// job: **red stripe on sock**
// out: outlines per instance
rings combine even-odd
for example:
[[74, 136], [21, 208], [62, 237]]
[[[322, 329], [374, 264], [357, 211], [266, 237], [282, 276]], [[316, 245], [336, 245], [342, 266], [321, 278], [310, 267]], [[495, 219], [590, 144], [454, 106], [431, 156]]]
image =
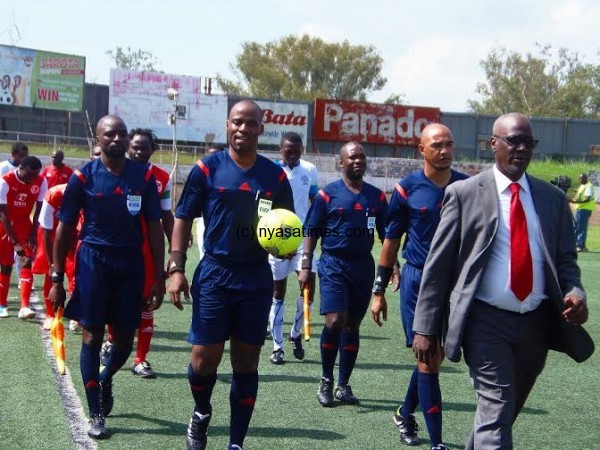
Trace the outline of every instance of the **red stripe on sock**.
[[343, 347], [342, 346], [342, 350], [346, 351], [357, 352], [358, 350], [358, 346], [354, 344], [350, 344]]
[[90, 380], [85, 384], [85, 388], [87, 389], [91, 389], [96, 388], [99, 386], [98, 381], [94, 380]]
[[329, 343], [323, 343], [322, 345], [321, 343], [321, 348], [328, 350], [332, 350], [334, 348], [333, 344]]
[[441, 412], [441, 410], [439, 406], [437, 405], [435, 405], [428, 410], [427, 411], [428, 414], [436, 414]]
[[239, 400], [239, 404], [245, 406], [250, 407], [254, 407], [255, 403], [255, 399], [251, 397], [247, 397]]
[[200, 392], [206, 390], [207, 388], [206, 386], [198, 385], [191, 385], [190, 383], [190, 387], [192, 391]]

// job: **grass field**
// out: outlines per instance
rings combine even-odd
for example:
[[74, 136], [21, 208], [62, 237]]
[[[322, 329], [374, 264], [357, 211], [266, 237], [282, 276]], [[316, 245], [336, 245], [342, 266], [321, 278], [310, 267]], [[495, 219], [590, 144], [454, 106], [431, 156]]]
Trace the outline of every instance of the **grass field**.
[[[274, 366], [268, 362], [272, 342], [267, 341], [261, 357], [259, 394], [245, 449], [392, 449], [400, 446], [396, 430], [391, 420], [391, 414], [403, 396], [413, 365], [412, 353], [404, 347], [396, 296], [389, 293], [390, 315], [383, 328], [378, 328], [369, 316], [365, 317], [358, 363], [351, 380], [354, 392], [362, 400], [359, 407], [343, 406], [325, 409], [318, 404], [315, 397], [320, 371], [318, 341], [323, 319], [314, 314], [312, 340], [306, 345], [307, 355], [305, 361], [296, 361], [288, 351], [285, 366]], [[97, 442], [100, 449], [168, 449], [185, 448], [184, 435], [192, 408], [192, 400], [187, 381], [189, 350], [186, 338], [191, 316], [191, 305], [186, 304], [182, 313], [166, 302], [156, 315], [156, 332], [149, 358], [159, 375], [156, 380], [142, 380], [129, 373], [131, 360], [115, 378], [115, 408], [107, 423], [112, 435], [109, 440]], [[37, 324], [18, 321], [14, 316], [0, 321], [0, 449], [57, 449], [76, 448], [69, 435], [67, 421], [58, 397], [56, 383], [42, 343], [42, 331]], [[516, 449], [554, 448], [565, 449], [597, 449], [600, 441], [600, 413], [597, 406], [600, 402], [600, 363], [597, 355], [579, 366], [562, 354], [551, 353], [547, 365], [515, 427]], [[475, 400], [464, 363], [443, 365], [441, 380], [444, 399], [444, 439], [453, 449], [463, 447], [473, 419]], [[591, 227], [588, 247], [594, 251], [580, 255], [580, 263], [592, 313], [587, 328], [595, 339], [600, 335], [600, 308], [598, 304], [600, 251], [600, 227]], [[209, 449], [224, 449], [227, 442], [229, 409], [228, 396], [231, 369], [226, 356], [220, 371], [213, 399], [214, 416], [209, 433]], [[85, 402], [79, 369], [80, 336], [67, 332], [67, 366], [80, 398]], [[298, 292], [297, 283], [290, 279], [288, 286], [288, 306]], [[188, 277], [197, 262], [197, 253], [195, 247], [189, 251]], [[292, 308], [288, 307], [286, 313], [286, 331], [291, 324]], [[422, 436], [426, 436], [422, 416], [417, 414]], [[13, 298], [8, 301], [14, 314], [17, 300]], [[421, 449], [428, 448], [427, 440], [422, 440]], [[13, 284], [11, 297], [18, 292]]]

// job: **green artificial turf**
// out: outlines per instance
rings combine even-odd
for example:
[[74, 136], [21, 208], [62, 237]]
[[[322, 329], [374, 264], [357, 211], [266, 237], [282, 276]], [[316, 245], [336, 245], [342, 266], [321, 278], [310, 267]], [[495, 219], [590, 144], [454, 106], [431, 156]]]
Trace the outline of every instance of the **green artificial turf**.
[[[263, 349], [260, 366], [260, 385], [255, 412], [245, 445], [245, 449], [338, 449], [399, 448], [398, 433], [390, 417], [402, 398], [413, 367], [412, 353], [406, 348], [399, 318], [397, 294], [388, 292], [390, 310], [388, 320], [382, 328], [375, 326], [368, 312], [363, 323], [360, 355], [350, 383], [361, 402], [357, 407], [338, 405], [333, 408], [321, 408], [315, 397], [320, 372], [319, 336], [323, 323], [315, 304], [311, 342], [304, 344], [307, 351], [305, 361], [296, 361], [287, 345], [286, 364], [274, 367], [268, 360], [273, 344], [268, 340]], [[99, 449], [164, 449], [185, 448], [185, 432], [192, 408], [192, 400], [187, 380], [189, 349], [186, 339], [191, 317], [191, 305], [186, 303], [184, 311], [178, 311], [167, 301], [156, 314], [156, 332], [148, 359], [158, 373], [157, 380], [142, 380], [130, 374], [131, 358], [114, 380], [115, 406], [107, 424], [112, 434], [110, 439], [98, 442]], [[41, 343], [39, 326], [12, 318], [0, 320], [0, 379], [3, 385], [0, 400], [0, 448], [56, 449], [73, 448], [50, 368]], [[599, 441], [600, 366], [597, 354], [583, 364], [575, 364], [563, 355], [551, 353], [547, 365], [515, 427], [515, 448], [595, 449]], [[442, 368], [441, 381], [444, 400], [444, 440], [453, 448], [463, 448], [473, 419], [475, 400], [465, 365], [446, 362]], [[213, 417], [209, 434], [208, 449], [224, 449], [228, 439], [230, 366], [226, 349], [213, 398]], [[579, 255], [584, 283], [588, 292], [591, 317], [587, 327], [596, 341], [600, 333], [600, 308], [598, 304], [600, 251]], [[85, 405], [85, 399], [79, 369], [80, 335], [67, 332], [67, 365], [78, 393]], [[291, 277], [288, 284], [286, 333], [292, 321], [294, 299], [298, 294], [297, 282]], [[589, 246], [600, 250], [600, 227], [591, 227]], [[188, 276], [197, 262], [197, 247], [189, 250]], [[422, 416], [417, 413], [422, 438], [427, 436]], [[427, 438], [418, 448], [428, 448]]]

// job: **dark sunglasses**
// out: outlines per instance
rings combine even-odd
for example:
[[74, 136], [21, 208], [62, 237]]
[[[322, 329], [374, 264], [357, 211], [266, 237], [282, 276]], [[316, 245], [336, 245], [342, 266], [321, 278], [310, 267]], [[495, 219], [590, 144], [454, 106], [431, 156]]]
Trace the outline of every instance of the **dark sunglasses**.
[[497, 135], [493, 135], [493, 137], [501, 140], [507, 144], [510, 147], [514, 149], [518, 148], [523, 144], [527, 150], [532, 150], [536, 147], [540, 140], [524, 136], [510, 136], [504, 137]]

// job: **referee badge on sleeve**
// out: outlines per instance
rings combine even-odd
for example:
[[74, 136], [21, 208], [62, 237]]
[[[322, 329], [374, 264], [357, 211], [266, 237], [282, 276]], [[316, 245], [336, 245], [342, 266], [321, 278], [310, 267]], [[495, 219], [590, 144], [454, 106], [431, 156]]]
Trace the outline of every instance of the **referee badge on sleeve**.
[[137, 215], [140, 211], [141, 209], [142, 197], [141, 195], [134, 195], [130, 194], [128, 195], [127, 196], [127, 208], [130, 214], [133, 215]]

